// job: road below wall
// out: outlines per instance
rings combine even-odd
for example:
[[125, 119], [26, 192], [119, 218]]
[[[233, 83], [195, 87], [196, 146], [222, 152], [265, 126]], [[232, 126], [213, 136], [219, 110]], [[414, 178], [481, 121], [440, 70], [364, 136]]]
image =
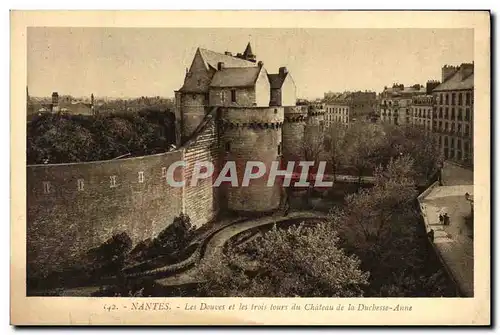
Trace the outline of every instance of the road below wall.
[[[217, 233], [207, 242], [206, 247], [205, 254], [199, 262], [197, 266], [202, 265], [205, 260], [213, 257], [217, 257], [217, 254], [222, 253], [223, 247], [231, 238], [247, 230], [274, 223], [278, 224], [293, 219], [305, 219], [326, 218], [326, 215], [322, 213], [309, 211], [302, 211], [300, 212], [292, 212], [287, 216], [270, 216], [238, 223], [227, 227]], [[175, 286], [196, 283], [200, 281], [197, 267], [194, 267], [182, 273], [165, 278], [156, 280], [156, 283], [163, 286]]]

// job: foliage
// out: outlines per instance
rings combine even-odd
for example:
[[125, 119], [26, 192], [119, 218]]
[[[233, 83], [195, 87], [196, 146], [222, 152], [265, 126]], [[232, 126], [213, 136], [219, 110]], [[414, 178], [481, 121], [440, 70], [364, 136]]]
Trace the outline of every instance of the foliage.
[[349, 128], [344, 140], [348, 143], [344, 150], [345, 162], [356, 169], [360, 183], [361, 181], [361, 177], [370, 173], [378, 164], [380, 153], [380, 149], [384, 144], [385, 135], [380, 125], [369, 123], [355, 123]]
[[151, 109], [145, 109], [137, 113], [120, 113], [102, 116], [91, 116], [44, 113], [34, 118], [27, 126], [27, 164], [43, 164], [47, 159], [49, 163], [61, 163], [91, 161], [112, 159], [129, 153], [133, 156], [148, 155], [167, 151], [169, 146], [175, 142], [175, 136], [174, 117], [172, 113]]
[[302, 150], [304, 153], [304, 157], [306, 161], [312, 161], [317, 162], [321, 154], [324, 150], [324, 132], [319, 124], [309, 123], [304, 127], [304, 138], [302, 144]]
[[359, 122], [351, 124], [349, 128], [345, 128], [340, 124], [335, 123], [327, 128], [324, 144], [325, 151], [329, 154], [330, 164], [335, 174], [342, 167], [352, 167], [358, 176], [371, 175], [378, 166], [386, 167], [392, 159], [405, 155], [410, 157], [415, 161], [414, 168], [416, 181], [425, 184], [434, 174], [441, 160], [440, 152], [434, 141], [433, 135], [418, 127], [412, 126], [398, 126]]
[[386, 125], [385, 128], [387, 142], [380, 154], [380, 155], [386, 162], [391, 158], [401, 154], [410, 155], [417, 163], [414, 167], [417, 174], [417, 181], [424, 182], [429, 179], [436, 171], [437, 166], [441, 163], [442, 159], [440, 151], [434, 140], [434, 138], [431, 133], [427, 132], [421, 128], [413, 126], [402, 126]]
[[328, 154], [330, 166], [331, 166], [334, 177], [341, 166], [346, 164], [346, 159], [345, 150], [347, 147], [346, 136], [347, 130], [342, 124], [338, 123], [334, 123], [328, 127], [326, 132], [324, 144], [325, 150]]
[[129, 259], [143, 261], [153, 259], [160, 256], [166, 260], [166, 264], [177, 261], [178, 256], [183, 254], [183, 252], [191, 241], [194, 235], [194, 229], [191, 223], [190, 217], [182, 213], [178, 217], [174, 218], [173, 222], [163, 230], [153, 239], [148, 239], [138, 244], [130, 254]]
[[237, 246], [232, 245], [228, 246], [226, 253], [221, 253], [219, 257], [210, 259], [199, 268], [204, 280], [201, 289], [204, 294], [212, 296], [285, 297], [297, 296], [310, 297], [320, 296], [343, 297], [363, 296], [363, 288], [367, 283], [368, 274], [359, 269], [359, 260], [354, 256], [347, 256], [343, 250], [337, 247], [338, 236], [327, 224], [319, 223], [313, 227], [293, 226], [285, 230], [274, 228], [260, 236], [244, 244]]
[[[438, 295], [453, 294], [446, 290], [450, 287], [448, 280], [443, 274], [438, 272], [437, 260], [432, 260], [432, 253], [427, 245], [425, 234], [422, 230], [418, 212], [415, 206], [415, 201], [417, 196], [414, 163], [411, 157], [405, 155], [395, 159], [391, 159], [385, 169], [377, 168], [375, 174], [375, 184], [373, 188], [361, 190], [359, 193], [348, 196], [344, 210], [333, 210], [329, 220], [333, 228], [339, 231], [342, 241], [341, 246], [360, 257], [362, 264], [362, 269], [370, 272], [370, 286], [366, 293], [370, 296], [405, 296]], [[432, 277], [436, 273], [436, 278]]]

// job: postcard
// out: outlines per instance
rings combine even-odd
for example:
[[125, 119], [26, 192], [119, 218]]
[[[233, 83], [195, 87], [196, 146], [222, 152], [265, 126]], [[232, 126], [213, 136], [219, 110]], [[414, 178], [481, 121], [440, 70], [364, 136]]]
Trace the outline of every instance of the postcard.
[[490, 12], [479, 11], [11, 11], [11, 324], [23, 325], [490, 325]]

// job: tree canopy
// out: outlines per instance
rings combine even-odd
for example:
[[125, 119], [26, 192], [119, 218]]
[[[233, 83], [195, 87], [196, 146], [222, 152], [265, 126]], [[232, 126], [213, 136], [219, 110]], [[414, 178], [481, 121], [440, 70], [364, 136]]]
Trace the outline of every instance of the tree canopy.
[[378, 168], [375, 173], [375, 184], [373, 188], [360, 190], [358, 193], [347, 196], [345, 209], [331, 211], [330, 220], [333, 228], [339, 231], [342, 241], [341, 246], [361, 259], [362, 269], [370, 272], [370, 286], [366, 294], [370, 296], [431, 296], [454, 295], [448, 280], [426, 242], [425, 232], [421, 223], [415, 202], [417, 197], [415, 163], [411, 156], [406, 155], [390, 160], [385, 169]]
[[287, 229], [279, 229], [275, 227], [262, 235], [246, 243], [235, 246], [229, 246], [225, 252], [217, 258], [212, 258], [202, 266], [201, 271], [204, 281], [201, 289], [205, 295], [214, 296], [279, 297], [353, 297], [362, 296], [364, 288], [367, 284], [368, 273], [360, 270], [358, 257], [354, 256], [349, 256], [337, 246], [338, 238], [336, 233], [325, 223], [319, 223], [312, 227], [300, 226], [293, 226]]
[[137, 113], [126, 113], [98, 116], [92, 116], [45, 113], [34, 118], [27, 126], [27, 164], [80, 162], [112, 159], [122, 155], [129, 154], [133, 156], [148, 155], [168, 151], [168, 147], [175, 142], [175, 134], [174, 117], [171, 112], [152, 109], [145, 109]]

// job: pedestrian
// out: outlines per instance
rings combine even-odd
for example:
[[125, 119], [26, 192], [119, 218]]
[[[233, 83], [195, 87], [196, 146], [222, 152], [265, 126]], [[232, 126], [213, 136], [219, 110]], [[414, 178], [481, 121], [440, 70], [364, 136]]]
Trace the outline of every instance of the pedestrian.
[[450, 218], [446, 212], [444, 215], [444, 223], [445, 225], [449, 225], [450, 223]]
[[430, 230], [427, 235], [428, 235], [429, 240], [432, 242], [434, 242], [434, 231], [435, 230], [431, 229]]
[[440, 224], [444, 224], [443, 223], [444, 218], [442, 214], [440, 212], [439, 218]]

